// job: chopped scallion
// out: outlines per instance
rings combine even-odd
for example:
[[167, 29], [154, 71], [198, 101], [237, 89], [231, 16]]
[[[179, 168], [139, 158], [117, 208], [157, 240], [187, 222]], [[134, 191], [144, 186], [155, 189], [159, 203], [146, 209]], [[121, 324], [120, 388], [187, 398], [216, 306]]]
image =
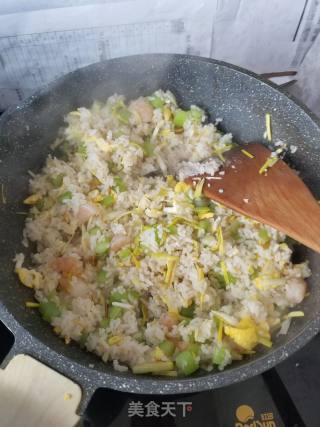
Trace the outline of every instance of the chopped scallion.
[[42, 316], [45, 321], [50, 322], [52, 321], [54, 317], [56, 317], [60, 316], [61, 312], [58, 306], [54, 301], [48, 300], [46, 301], [42, 301], [39, 306], [39, 310]]
[[114, 180], [116, 186], [119, 191], [119, 192], [123, 192], [127, 190], [126, 184], [123, 181], [121, 177], [117, 176], [116, 177], [115, 175]]
[[168, 340], [164, 340], [166, 341], [163, 341], [158, 345], [159, 347], [166, 356], [168, 357], [172, 356], [175, 350], [175, 347], [174, 343]]
[[107, 272], [103, 270], [100, 270], [97, 275], [97, 282], [100, 284], [104, 284], [106, 282], [107, 276]]
[[157, 109], [158, 108], [162, 108], [164, 104], [164, 100], [157, 96], [150, 96], [148, 99], [152, 106]]
[[182, 128], [184, 124], [188, 117], [188, 112], [180, 109], [177, 109], [174, 115], [174, 120], [173, 120], [175, 127], [180, 128]]
[[95, 235], [100, 231], [101, 231], [100, 227], [96, 226], [92, 227], [88, 232], [89, 235], [91, 236]]
[[118, 255], [121, 260], [125, 260], [129, 258], [131, 256], [131, 252], [130, 248], [125, 248], [121, 249], [118, 253]]
[[185, 350], [178, 355], [176, 359], [176, 365], [178, 369], [182, 374], [186, 375], [190, 375], [194, 372], [199, 368], [199, 365], [193, 353], [189, 350]]
[[182, 307], [180, 310], [180, 312], [181, 316], [189, 318], [193, 318], [195, 310], [195, 303], [194, 301], [187, 307]]
[[72, 199], [72, 193], [69, 191], [67, 191], [63, 193], [58, 197], [58, 201], [61, 203], [65, 202], [64, 201]]
[[104, 197], [103, 198], [100, 203], [106, 208], [108, 208], [114, 205], [115, 201], [115, 197], [111, 194], [108, 195]]
[[64, 175], [62, 174], [56, 174], [58, 175], [53, 175], [49, 177], [49, 180], [51, 184], [52, 184], [54, 188], [60, 188], [62, 186], [63, 182]]
[[107, 253], [109, 248], [110, 239], [106, 237], [103, 238], [97, 242], [95, 249], [96, 254], [99, 255], [103, 255]]

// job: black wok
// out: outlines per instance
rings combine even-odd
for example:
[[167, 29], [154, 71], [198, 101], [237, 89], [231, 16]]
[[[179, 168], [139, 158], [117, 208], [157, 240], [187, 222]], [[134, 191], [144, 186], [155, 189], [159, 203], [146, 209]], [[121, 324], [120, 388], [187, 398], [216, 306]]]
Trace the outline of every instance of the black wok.
[[[42, 320], [37, 311], [25, 309], [25, 301], [31, 299], [32, 291], [22, 286], [13, 272], [13, 256], [22, 250], [21, 239], [25, 217], [16, 213], [23, 210], [21, 202], [28, 193], [28, 170], [39, 171], [50, 151], [49, 146], [56, 137], [58, 128], [63, 124], [63, 117], [67, 112], [80, 106], [90, 106], [94, 100], [104, 100], [115, 92], [125, 94], [129, 99], [149, 94], [159, 88], [171, 90], [176, 96], [179, 103], [186, 108], [191, 104], [197, 104], [208, 112], [211, 120], [222, 117], [221, 127], [223, 131], [232, 132], [237, 142], [261, 141], [264, 132], [265, 112], [271, 112], [274, 138], [283, 140], [298, 147], [297, 152], [286, 159], [301, 172], [301, 176], [315, 195], [319, 197], [320, 183], [320, 126], [315, 117], [296, 101], [271, 84], [247, 71], [218, 61], [184, 55], [160, 55], [156, 54], [122, 58], [91, 65], [69, 74], [53, 83], [17, 107], [9, 109], [0, 119], [0, 180], [6, 189], [7, 203], [0, 205], [0, 284], [0, 317], [15, 336], [14, 345], [6, 359], [5, 364], [16, 354], [23, 353], [31, 355], [80, 384], [84, 392], [81, 410], [98, 386], [134, 393], [162, 394], [188, 393], [221, 387], [256, 375], [282, 361], [302, 346], [319, 331], [320, 322], [319, 309], [320, 297], [319, 274], [320, 270], [319, 255], [302, 247], [299, 254], [309, 260], [313, 274], [309, 281], [310, 295], [301, 305], [306, 317], [294, 320], [287, 335], [275, 338], [273, 348], [268, 350], [262, 349], [254, 355], [234, 364], [222, 372], [200, 372], [189, 378], [161, 378], [116, 372], [108, 365], [73, 344], [67, 345], [53, 333], [50, 326]], [[94, 369], [88, 366], [94, 362]]]

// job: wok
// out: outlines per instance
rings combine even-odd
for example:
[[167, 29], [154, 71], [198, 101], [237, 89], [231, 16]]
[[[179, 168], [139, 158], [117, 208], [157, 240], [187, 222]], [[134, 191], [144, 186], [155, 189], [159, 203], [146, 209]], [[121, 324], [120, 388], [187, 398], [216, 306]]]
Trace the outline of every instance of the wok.
[[205, 109], [211, 121], [222, 117], [221, 131], [232, 132], [237, 142], [261, 141], [265, 128], [265, 112], [271, 112], [274, 139], [280, 139], [298, 147], [297, 153], [288, 155], [287, 160], [299, 170], [303, 179], [317, 198], [320, 190], [320, 125], [316, 118], [303, 106], [280, 90], [276, 86], [245, 70], [219, 61], [185, 55], [156, 54], [127, 57], [94, 64], [75, 71], [57, 80], [18, 106], [7, 110], [0, 119], [0, 181], [5, 187], [7, 202], [0, 205], [0, 284], [0, 318], [15, 336], [14, 345], [4, 362], [5, 366], [14, 355], [24, 353], [32, 356], [78, 383], [83, 389], [83, 399], [79, 411], [81, 412], [95, 390], [100, 387], [135, 393], [156, 394], [171, 394], [195, 392], [225, 386], [258, 374], [282, 361], [301, 347], [319, 331], [320, 323], [319, 309], [320, 299], [319, 275], [320, 271], [320, 256], [301, 246], [299, 255], [308, 259], [313, 273], [309, 281], [310, 296], [300, 305], [306, 316], [293, 321], [287, 335], [275, 337], [273, 349], [261, 349], [254, 355], [232, 365], [222, 372], [199, 372], [188, 378], [167, 378], [116, 372], [111, 365], [103, 363], [94, 355], [82, 350], [75, 344], [66, 345], [53, 332], [49, 324], [44, 322], [37, 311], [25, 308], [25, 301], [32, 298], [33, 291], [22, 286], [13, 272], [13, 256], [22, 250], [21, 241], [25, 217], [16, 213], [25, 210], [21, 202], [28, 193], [28, 169], [36, 172], [40, 170], [50, 150], [49, 146], [53, 141], [66, 113], [80, 106], [90, 106], [94, 100], [104, 100], [115, 92], [125, 94], [128, 99], [149, 94], [159, 88], [171, 90], [175, 94], [180, 105], [186, 108], [194, 103]]

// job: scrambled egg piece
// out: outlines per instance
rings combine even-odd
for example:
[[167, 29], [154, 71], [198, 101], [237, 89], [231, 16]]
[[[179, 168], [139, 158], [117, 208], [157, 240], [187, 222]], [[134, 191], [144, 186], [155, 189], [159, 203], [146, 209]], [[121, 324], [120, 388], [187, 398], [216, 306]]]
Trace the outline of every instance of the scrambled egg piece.
[[41, 195], [37, 194], [32, 194], [34, 195], [31, 195], [24, 200], [23, 203], [29, 205], [33, 205], [37, 203], [41, 198]]
[[29, 288], [39, 288], [42, 280], [42, 275], [33, 269], [29, 270], [25, 268], [17, 268], [16, 271], [20, 280], [22, 284]]
[[168, 359], [168, 358], [160, 348], [160, 347], [157, 346], [152, 352], [152, 354], [153, 358], [157, 361], [167, 361]]
[[252, 350], [258, 343], [259, 338], [257, 331], [257, 326], [251, 317], [244, 317], [235, 327], [226, 325], [224, 327], [224, 333], [228, 336], [237, 344], [246, 350]]
[[257, 344], [261, 344], [267, 347], [271, 347], [272, 345], [270, 333], [268, 324], [264, 322], [258, 325], [254, 321], [250, 316], [243, 318], [236, 326], [232, 326], [224, 325], [224, 331], [225, 335], [229, 336], [234, 342], [245, 350], [249, 351], [253, 349]]
[[190, 187], [188, 184], [182, 181], [183, 182], [179, 182], [175, 185], [174, 189], [175, 193], [183, 193], [187, 191]]
[[108, 339], [108, 343], [110, 346], [120, 344], [122, 341], [122, 337], [118, 335], [114, 335], [116, 336], [113, 336]]

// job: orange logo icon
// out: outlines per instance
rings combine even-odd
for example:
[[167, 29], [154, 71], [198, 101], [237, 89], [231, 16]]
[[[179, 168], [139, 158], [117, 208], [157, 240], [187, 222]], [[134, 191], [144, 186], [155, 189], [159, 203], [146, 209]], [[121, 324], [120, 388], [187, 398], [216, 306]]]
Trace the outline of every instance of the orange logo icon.
[[243, 423], [247, 423], [249, 421], [254, 418], [254, 412], [252, 408], [250, 406], [246, 405], [242, 405], [238, 407], [236, 411], [236, 416], [239, 421]]
[[256, 417], [253, 409], [248, 405], [241, 405], [236, 409], [236, 413], [235, 413], [237, 421], [235, 424], [235, 427], [277, 427], [274, 419], [274, 413], [270, 412], [263, 413]]

